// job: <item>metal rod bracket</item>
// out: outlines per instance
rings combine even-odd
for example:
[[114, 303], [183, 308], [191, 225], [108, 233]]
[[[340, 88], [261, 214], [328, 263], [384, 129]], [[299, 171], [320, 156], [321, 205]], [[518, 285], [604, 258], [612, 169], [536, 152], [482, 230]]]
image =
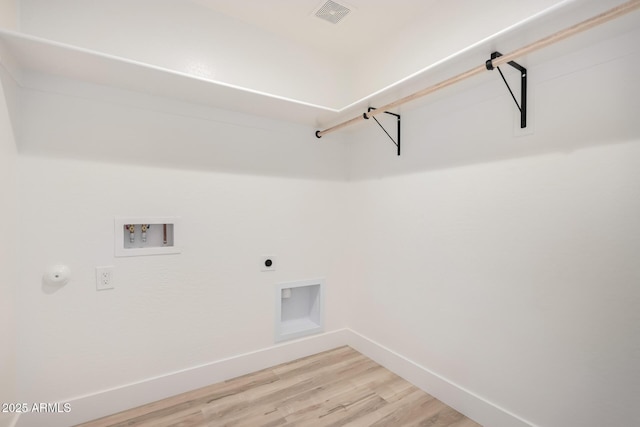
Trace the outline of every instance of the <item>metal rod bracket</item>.
[[[397, 139], [395, 140], [376, 118], [375, 116], [371, 116], [394, 144], [397, 148], [397, 155], [400, 156], [401, 152], [401, 115], [397, 114], [386, 111], [383, 113], [396, 117], [397, 135]], [[366, 114], [377, 108], [372, 107], [368, 107], [367, 113], [363, 113], [364, 119], [369, 119], [369, 116]]]
[[[510, 61], [506, 63], [520, 72], [521, 89], [520, 98], [520, 103], [516, 98], [499, 66], [497, 68], [515, 103], [520, 112], [521, 119], [520, 120], [520, 127], [524, 129], [527, 125], [527, 69], [514, 61]], [[492, 60], [498, 57], [502, 56], [502, 54], [496, 51], [491, 54], [491, 58], [485, 62], [486, 70], [493, 70], [494, 68]]]

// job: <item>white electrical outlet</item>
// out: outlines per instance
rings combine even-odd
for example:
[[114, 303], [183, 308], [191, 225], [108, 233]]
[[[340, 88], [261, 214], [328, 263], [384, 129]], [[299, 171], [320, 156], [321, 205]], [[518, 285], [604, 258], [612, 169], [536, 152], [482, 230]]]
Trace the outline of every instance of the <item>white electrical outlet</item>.
[[114, 266], [104, 266], [102, 267], [96, 267], [96, 290], [106, 290], [114, 288], [113, 281], [114, 277], [113, 274]]

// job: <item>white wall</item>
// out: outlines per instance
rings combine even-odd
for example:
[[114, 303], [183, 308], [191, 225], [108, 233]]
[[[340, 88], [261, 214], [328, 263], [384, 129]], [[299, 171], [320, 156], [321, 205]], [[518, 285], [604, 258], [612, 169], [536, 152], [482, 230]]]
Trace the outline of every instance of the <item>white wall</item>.
[[343, 135], [326, 142], [316, 139], [313, 128], [160, 97], [38, 74], [25, 73], [22, 100], [25, 113], [20, 138], [20, 150], [23, 154], [160, 166], [166, 167], [313, 179], [344, 180], [347, 174], [346, 148]]
[[[345, 283], [343, 245], [345, 229], [341, 207], [345, 204], [343, 183], [338, 182], [189, 171], [21, 156], [19, 166], [21, 217], [21, 258], [18, 300], [20, 331], [18, 351], [19, 398], [32, 402], [61, 400], [161, 375], [274, 345], [274, 283], [323, 277], [327, 280], [326, 330], [342, 328], [341, 295]], [[113, 258], [113, 217], [132, 216], [181, 216], [182, 254], [145, 257]], [[61, 289], [49, 288], [40, 282], [45, 267], [55, 263], [69, 264], [74, 278]], [[99, 292], [95, 291], [95, 266], [115, 265], [115, 290]], [[279, 266], [276, 272], [260, 272], [260, 255], [277, 254]]]
[[539, 426], [627, 426], [640, 424], [637, 402], [640, 395], [640, 185], [640, 86], [633, 72], [640, 64], [637, 31], [530, 69], [533, 135], [514, 137], [514, 106], [497, 74], [493, 82], [403, 113], [405, 147], [400, 159], [383, 133], [374, 125], [359, 130], [353, 149], [353, 184], [350, 190], [353, 209], [354, 301], [349, 327], [467, 390]]
[[[32, 74], [22, 90], [23, 113], [19, 148], [20, 226], [20, 286], [17, 294], [20, 330], [18, 346], [18, 397], [28, 402], [57, 401], [142, 380], [274, 345], [274, 287], [275, 283], [324, 277], [327, 284], [326, 331], [343, 328], [342, 297], [348, 271], [343, 251], [346, 229], [344, 218], [346, 164], [344, 143], [319, 144], [310, 128], [123, 91]], [[181, 216], [183, 254], [128, 258], [113, 258], [113, 220], [115, 216]], [[57, 263], [68, 264], [73, 272], [72, 281], [61, 289], [47, 287], [40, 282], [45, 267]], [[115, 290], [95, 292], [95, 266], [115, 265]], [[260, 255], [277, 254], [279, 266], [276, 272], [260, 272]]]
[[[13, 108], [11, 93], [16, 90], [15, 84], [8, 75], [0, 63], [0, 198], [1, 202], [0, 215], [0, 248], [0, 313], [0, 378], [0, 402], [13, 402], [15, 398], [15, 368], [16, 364], [15, 351], [15, 345], [17, 325], [15, 319], [15, 291], [17, 280], [17, 237], [18, 231], [16, 226], [18, 217], [17, 200], [17, 168], [18, 156], [9, 108]], [[11, 414], [0, 413], [0, 426], [9, 425]]]

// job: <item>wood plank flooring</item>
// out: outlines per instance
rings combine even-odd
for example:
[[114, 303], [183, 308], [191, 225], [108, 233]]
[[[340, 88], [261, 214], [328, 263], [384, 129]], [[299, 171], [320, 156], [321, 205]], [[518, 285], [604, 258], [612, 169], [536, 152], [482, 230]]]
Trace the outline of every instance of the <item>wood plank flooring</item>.
[[83, 424], [80, 427], [110, 427], [114, 426], [161, 427], [165, 426], [196, 427], [242, 426], [251, 427], [294, 426], [379, 426], [479, 427], [476, 423], [349, 347], [345, 346], [199, 389]]

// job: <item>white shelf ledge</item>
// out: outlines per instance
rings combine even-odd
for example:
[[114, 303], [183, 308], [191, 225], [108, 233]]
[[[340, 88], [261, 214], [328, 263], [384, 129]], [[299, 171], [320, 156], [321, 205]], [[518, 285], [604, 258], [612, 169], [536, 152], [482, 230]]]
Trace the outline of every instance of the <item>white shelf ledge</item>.
[[313, 125], [319, 117], [333, 117], [339, 110], [329, 107], [306, 102], [203, 78], [175, 70], [48, 40], [21, 33], [0, 29], [0, 61], [19, 84], [23, 85], [22, 73], [27, 72], [49, 74], [71, 79], [185, 101], [218, 108], [298, 123]]

